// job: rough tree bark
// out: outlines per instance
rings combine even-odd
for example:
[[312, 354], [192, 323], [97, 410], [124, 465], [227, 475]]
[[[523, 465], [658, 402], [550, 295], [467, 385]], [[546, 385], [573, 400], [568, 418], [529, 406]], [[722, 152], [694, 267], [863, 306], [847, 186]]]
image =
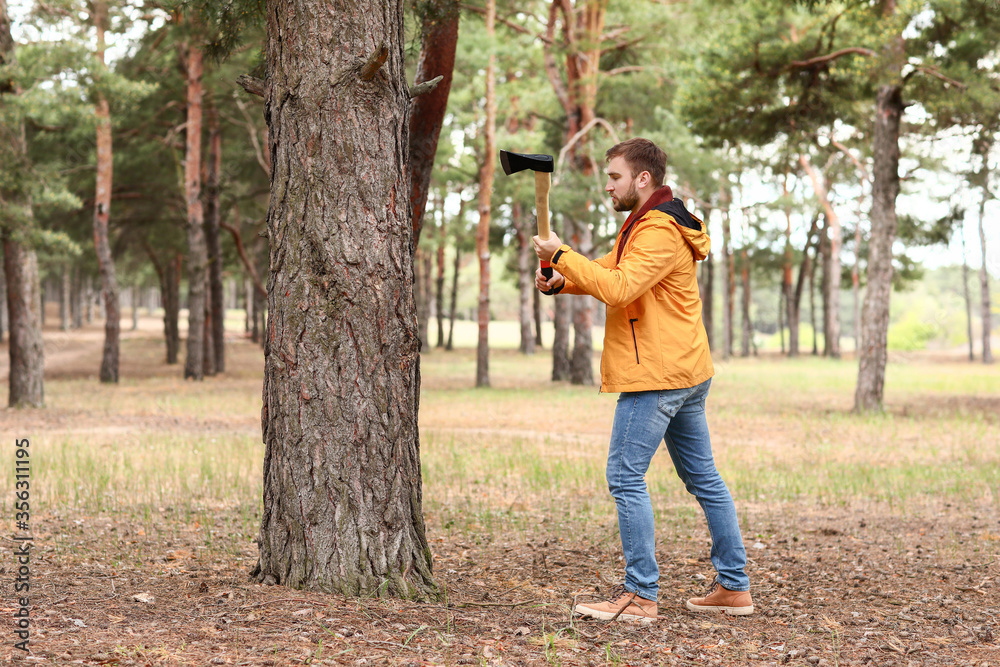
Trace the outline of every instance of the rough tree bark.
[[212, 353], [211, 374], [225, 372], [225, 348], [224, 344], [225, 328], [225, 307], [220, 232], [221, 211], [220, 206], [220, 179], [222, 156], [222, 133], [218, 111], [214, 104], [210, 103], [207, 108], [208, 149], [205, 190], [205, 234], [208, 266], [208, 284], [210, 328], [207, 332], [211, 334], [209, 340]]
[[428, 599], [438, 597], [423, 520], [418, 430], [419, 354], [413, 287], [412, 234], [407, 166], [407, 89], [403, 55], [405, 42], [402, 0], [392, 0], [378, 5], [352, 0], [330, 4], [321, 0], [268, 0], [265, 108], [273, 166], [267, 226], [271, 248], [262, 419], [265, 446], [263, 509], [259, 541], [259, 561], [252, 574], [258, 581], [356, 596], [378, 594]]
[[[120, 300], [115, 269], [109, 239], [109, 216], [111, 200], [113, 170], [112, 137], [109, 104], [103, 93], [98, 92], [95, 111], [96, 123], [96, 190], [93, 228], [96, 254], [100, 272], [105, 313], [105, 338], [99, 376], [101, 383], [117, 383], [119, 378]], [[105, 34], [108, 22], [108, 10], [106, 2], [94, 1], [92, 16], [97, 35], [97, 53], [98, 67], [104, 67], [105, 55]]]
[[897, 224], [895, 204], [899, 189], [899, 177], [898, 173], [900, 120], [904, 106], [899, 83], [880, 86], [877, 95], [873, 140], [874, 172], [871, 219], [872, 224], [867, 273], [867, 286], [862, 315], [862, 346], [859, 353], [859, 367], [854, 410], [858, 412], [881, 411], [887, 358], [887, 337], [893, 269], [892, 250]]
[[[496, 58], [491, 46], [486, 72], [486, 117], [484, 131], [484, 160], [479, 172], [479, 219], [476, 235], [476, 252], [479, 263], [480, 275], [478, 310], [478, 328], [477, 361], [475, 387], [490, 387], [489, 366], [489, 350], [488, 327], [489, 323], [490, 253], [488, 243], [491, 218], [491, 200], [496, 158], [495, 134], [496, 118], [495, 82], [495, 62]], [[492, 44], [495, 34], [496, 4], [495, 0], [486, 0], [486, 28], [488, 43]]]
[[419, 242], [422, 224], [439, 137], [447, 107], [454, 67], [459, 26], [459, 2], [455, 0], [425, 0], [417, 4], [423, 14], [421, 48], [414, 82], [416, 86], [442, 76], [441, 81], [429, 92], [417, 96], [410, 107], [409, 118], [409, 142], [410, 198], [413, 215], [412, 223], [415, 249]]
[[204, 376], [204, 346], [207, 250], [204, 227], [204, 212], [201, 197], [201, 177], [202, 155], [201, 144], [203, 105], [203, 53], [193, 37], [187, 48], [187, 115], [186, 128], [185, 189], [187, 209], [188, 274], [188, 333], [184, 374], [185, 379], [202, 380]]

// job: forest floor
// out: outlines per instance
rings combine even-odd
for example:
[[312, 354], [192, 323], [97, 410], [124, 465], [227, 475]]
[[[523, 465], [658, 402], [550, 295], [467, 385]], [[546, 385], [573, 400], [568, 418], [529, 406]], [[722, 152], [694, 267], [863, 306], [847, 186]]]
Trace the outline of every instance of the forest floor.
[[[252, 583], [261, 500], [260, 381], [263, 366], [261, 350], [240, 336], [227, 341], [228, 372], [199, 383], [181, 381], [182, 367], [165, 365], [157, 320], [123, 333], [121, 383], [111, 388], [96, 382], [102, 338], [97, 326], [69, 334], [47, 330], [46, 409], [1, 411], [3, 469], [14, 470], [14, 438], [31, 439], [30, 653], [18, 650], [12, 622], [3, 623], [1, 660], [23, 664], [184, 665], [759, 665], [1000, 666], [1000, 372], [948, 359], [909, 356], [889, 365], [885, 416], [852, 417], [854, 363], [819, 360], [749, 359], [719, 364], [708, 408], [717, 462], [735, 497], [748, 551], [756, 614], [748, 617], [705, 617], [684, 611], [683, 601], [711, 583], [708, 534], [699, 510], [673, 474], [668, 456], [659, 453], [648, 478], [657, 516], [657, 550], [661, 571], [658, 623], [648, 625], [575, 621], [569, 611], [577, 596], [601, 595], [622, 577], [621, 549], [602, 471], [615, 398], [587, 388], [548, 383], [549, 355], [492, 354], [492, 390], [471, 390], [475, 361], [472, 350], [424, 355], [421, 409], [425, 514], [442, 600], [426, 604], [373, 597], [359, 600]], [[0, 479], [0, 505], [11, 520], [0, 559], [0, 614], [9, 619], [17, 611], [13, 474]], [[6, 345], [0, 347], [0, 402], [6, 405]]]

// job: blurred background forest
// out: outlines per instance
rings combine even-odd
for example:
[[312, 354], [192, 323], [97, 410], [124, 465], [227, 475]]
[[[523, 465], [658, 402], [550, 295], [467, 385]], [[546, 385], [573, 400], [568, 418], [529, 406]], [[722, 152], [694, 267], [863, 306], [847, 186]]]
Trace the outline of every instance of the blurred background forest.
[[[988, 362], [990, 318], [1000, 270], [1000, 207], [996, 202], [1000, 92], [996, 7], [992, 1], [884, 2], [658, 2], [493, 0], [467, 3], [417, 1], [408, 5], [407, 56], [412, 71], [431, 40], [428, 27], [456, 21], [457, 39], [454, 74], [415, 249], [415, 282], [424, 351], [477, 344], [474, 323], [486, 289], [494, 346], [553, 349], [553, 379], [593, 384], [593, 351], [600, 346], [603, 308], [590, 297], [542, 298], [532, 288], [533, 180], [494, 175], [496, 148], [556, 155], [552, 205], [555, 232], [593, 258], [609, 251], [620, 221], [603, 194], [603, 150], [630, 136], [649, 136], [669, 153], [667, 182], [709, 226], [715, 247], [700, 269], [707, 327], [716, 356], [767, 354], [849, 356], [856, 350], [873, 240], [889, 240], [893, 290], [887, 341], [888, 351], [934, 350]], [[7, 0], [11, 43], [0, 74], [2, 224], [8, 265], [36, 262], [44, 325], [71, 331], [111, 310], [100, 378], [117, 382], [117, 332], [143, 313], [163, 315], [166, 363], [185, 363], [184, 376], [198, 378], [225, 370], [224, 327], [261, 342], [266, 305], [270, 155], [262, 98], [243, 90], [262, 74], [263, 3], [187, 3], [132, 0]], [[889, 233], [884, 218], [873, 124], [882, 107], [878, 92], [890, 78], [900, 96], [898, 187]], [[0, 308], [0, 335], [6, 336], [12, 319], [6, 300]], [[476, 237], [490, 252], [484, 276]]]

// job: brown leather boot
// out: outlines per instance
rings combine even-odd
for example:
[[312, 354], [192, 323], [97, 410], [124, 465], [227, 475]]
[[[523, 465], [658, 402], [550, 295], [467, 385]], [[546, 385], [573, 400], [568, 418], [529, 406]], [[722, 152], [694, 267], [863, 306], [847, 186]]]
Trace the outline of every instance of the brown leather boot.
[[711, 587], [704, 596], [687, 600], [686, 605], [687, 609], [695, 612], [722, 613], [730, 615], [751, 615], [754, 611], [754, 607], [750, 593], [746, 591], [731, 591], [722, 586], [718, 581], [714, 581]]
[[658, 611], [656, 602], [639, 597], [635, 592], [627, 591], [623, 585], [618, 585], [611, 592], [609, 600], [605, 602], [576, 604], [573, 611], [580, 616], [604, 620], [614, 620], [618, 619], [635, 620], [645, 623], [650, 623], [656, 620]]

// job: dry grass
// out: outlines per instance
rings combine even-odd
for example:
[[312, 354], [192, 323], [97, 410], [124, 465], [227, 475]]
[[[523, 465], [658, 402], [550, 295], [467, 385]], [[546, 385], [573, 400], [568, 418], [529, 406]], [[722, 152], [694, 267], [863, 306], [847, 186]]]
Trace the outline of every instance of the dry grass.
[[[156, 320], [145, 320], [139, 332], [125, 334], [121, 384], [110, 388], [95, 381], [101, 336], [96, 328], [70, 335], [48, 331], [47, 408], [0, 413], [8, 437], [31, 437], [33, 527], [37, 543], [34, 654], [52, 663], [187, 664], [285, 664], [328, 661], [342, 664], [762, 664], [817, 656], [828, 664], [906, 664], [910, 660], [943, 665], [995, 661], [1000, 538], [1000, 373], [980, 366], [909, 358], [890, 365], [885, 416], [852, 417], [854, 363], [817, 360], [739, 360], [719, 366], [708, 409], [718, 464], [737, 500], [750, 553], [758, 616], [718, 623], [688, 617], [677, 604], [710, 574], [703, 519], [675, 477], [665, 452], [657, 456], [648, 479], [657, 512], [662, 581], [661, 623], [646, 631], [628, 626], [566, 626], [566, 606], [573, 597], [621, 576], [613, 506], [604, 488], [603, 467], [615, 399], [594, 389], [550, 384], [548, 354], [526, 359], [511, 351], [493, 351], [493, 390], [470, 389], [475, 361], [471, 350], [424, 355], [421, 412], [425, 509], [439, 580], [448, 589], [448, 608], [372, 600], [354, 601], [251, 585], [245, 574], [254, 561], [261, 493], [260, 350], [237, 336], [228, 343], [228, 373], [201, 383], [183, 382], [180, 368], [164, 366]], [[0, 478], [0, 509], [12, 517], [13, 479]], [[13, 444], [0, 450], [0, 464], [13, 469]], [[147, 605], [131, 598], [149, 591], [158, 601]]]

